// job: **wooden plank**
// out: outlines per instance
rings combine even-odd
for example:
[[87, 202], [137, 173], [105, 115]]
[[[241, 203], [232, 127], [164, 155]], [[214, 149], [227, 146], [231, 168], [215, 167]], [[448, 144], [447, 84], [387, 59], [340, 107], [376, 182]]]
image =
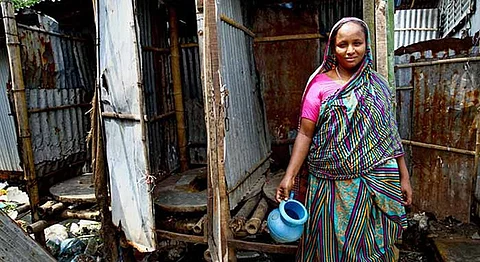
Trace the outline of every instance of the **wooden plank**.
[[9, 217], [2, 211], [0, 209], [0, 261], [5, 262], [16, 262], [20, 261], [41, 262], [56, 261], [53, 257], [28, 235]]
[[293, 254], [295, 254], [297, 250], [297, 245], [274, 244], [263, 243], [257, 242], [251, 242], [233, 239], [229, 239], [231, 240], [228, 240], [229, 245], [236, 248], [237, 249], [258, 251], [268, 253]]
[[163, 230], [159, 230], [157, 229], [156, 231], [158, 240], [159, 239], [167, 239], [181, 241], [192, 243], [199, 243], [204, 244], [202, 243], [207, 243], [207, 239], [203, 236], [198, 236], [194, 235], [184, 234], [173, 232]]
[[204, 88], [207, 136], [208, 142], [208, 199], [210, 202], [208, 204], [208, 224], [208, 242], [210, 249], [211, 256], [213, 261], [225, 261], [230, 256], [234, 262], [236, 257], [228, 251], [228, 246], [227, 239], [232, 236], [227, 226], [230, 218], [225, 176], [224, 158], [224, 109], [221, 103], [221, 98], [219, 72], [219, 48], [217, 28], [218, 22], [217, 4], [215, 0], [204, 0], [204, 46], [209, 47], [204, 49]]
[[94, 203], [96, 202], [94, 186], [92, 182], [92, 173], [87, 173], [82, 175], [75, 177], [59, 183], [51, 187], [49, 191], [55, 199], [62, 202], [73, 203]]

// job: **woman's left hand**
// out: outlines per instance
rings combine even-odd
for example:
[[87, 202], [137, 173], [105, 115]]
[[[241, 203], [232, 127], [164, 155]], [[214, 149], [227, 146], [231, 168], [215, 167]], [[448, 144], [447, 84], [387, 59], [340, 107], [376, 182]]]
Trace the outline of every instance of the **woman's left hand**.
[[401, 182], [401, 190], [403, 198], [403, 204], [406, 206], [410, 206], [412, 203], [412, 188], [411, 186], [409, 177], [405, 178], [402, 178], [400, 182]]

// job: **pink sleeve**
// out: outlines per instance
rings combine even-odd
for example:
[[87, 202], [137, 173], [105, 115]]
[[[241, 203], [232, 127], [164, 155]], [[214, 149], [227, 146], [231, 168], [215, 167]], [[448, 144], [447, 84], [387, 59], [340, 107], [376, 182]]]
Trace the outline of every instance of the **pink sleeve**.
[[316, 79], [315, 78], [313, 82], [312, 82], [308, 91], [305, 95], [304, 101], [302, 106], [301, 117], [304, 118], [308, 119], [314, 122], [317, 122], [318, 117], [321, 103], [322, 102], [322, 98], [320, 93], [321, 87], [321, 82], [317, 81], [315, 81]]

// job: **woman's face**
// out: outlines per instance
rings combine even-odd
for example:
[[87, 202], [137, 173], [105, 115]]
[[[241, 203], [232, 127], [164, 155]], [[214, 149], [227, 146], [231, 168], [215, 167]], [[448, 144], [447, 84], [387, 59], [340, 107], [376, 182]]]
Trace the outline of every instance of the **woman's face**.
[[355, 70], [357, 66], [361, 63], [364, 57], [366, 50], [366, 43], [365, 34], [361, 26], [353, 22], [349, 22], [341, 26], [341, 27], [337, 33], [335, 40], [335, 53], [338, 65], [347, 70]]

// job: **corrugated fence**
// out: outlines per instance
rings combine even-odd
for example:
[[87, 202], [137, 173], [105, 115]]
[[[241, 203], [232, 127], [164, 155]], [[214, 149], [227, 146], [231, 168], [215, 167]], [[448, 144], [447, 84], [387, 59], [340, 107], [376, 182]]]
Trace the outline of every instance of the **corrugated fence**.
[[6, 171], [11, 172], [23, 170], [20, 166], [20, 161], [17, 148], [17, 136], [15, 124], [7, 94], [7, 84], [9, 80], [9, 66], [7, 52], [6, 48], [1, 48], [0, 51], [0, 135], [0, 171]]
[[37, 171], [37, 177], [43, 177], [63, 169], [83, 165], [87, 157], [86, 137], [89, 126], [89, 117], [85, 114], [89, 107], [90, 100], [94, 85], [94, 72], [95, 66], [92, 53], [88, 41], [79, 37], [65, 34], [57, 29], [54, 21], [43, 20], [38, 27], [19, 25], [19, 38], [21, 42], [21, 55], [29, 115], [35, 166]]
[[395, 30], [394, 38], [395, 42], [394, 48], [396, 49], [403, 46], [407, 46], [416, 43], [437, 38], [439, 33], [438, 22], [439, 24], [439, 11], [436, 9], [421, 9], [399, 10], [396, 11], [394, 16]]
[[[473, 194], [475, 189], [473, 182], [477, 176], [474, 172], [477, 109], [479, 102], [480, 79], [478, 73], [480, 69], [480, 57], [471, 48], [471, 40], [456, 40], [452, 39], [448, 41], [439, 40], [418, 44], [406, 54], [396, 56], [397, 114], [399, 128], [407, 153], [407, 159], [410, 169], [415, 197], [413, 205], [416, 210], [433, 212], [440, 220], [450, 215], [464, 222], [469, 221]], [[459, 50], [459, 46], [465, 46], [464, 41], [470, 41], [470, 47], [465, 50]]]
[[[252, 36], [226, 22], [226, 20], [231, 20], [240, 25], [245, 25], [244, 15], [240, 1], [229, 0], [220, 2], [219, 13], [222, 19], [219, 25], [219, 44], [221, 48], [220, 59], [221, 91], [224, 96], [223, 102], [225, 109], [225, 171], [230, 207], [233, 209], [260, 179], [265, 167], [261, 162], [267, 157], [269, 148], [267, 139], [262, 95], [256, 79], [253, 55], [253, 40]], [[260, 165], [259, 170], [253, 170], [256, 165]]]

